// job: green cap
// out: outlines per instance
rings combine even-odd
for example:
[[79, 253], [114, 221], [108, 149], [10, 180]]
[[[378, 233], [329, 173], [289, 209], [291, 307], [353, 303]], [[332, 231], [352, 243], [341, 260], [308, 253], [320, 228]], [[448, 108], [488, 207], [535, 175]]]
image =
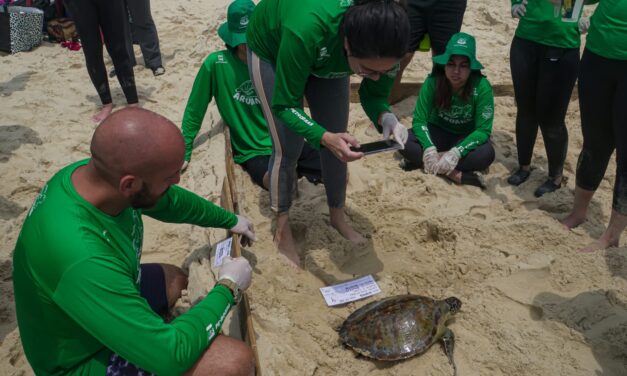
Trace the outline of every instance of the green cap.
[[235, 47], [246, 42], [246, 30], [250, 18], [256, 5], [250, 0], [236, 0], [229, 5], [227, 13], [227, 21], [219, 27], [218, 34], [225, 44], [231, 47]]
[[448, 63], [452, 55], [460, 55], [468, 57], [470, 61], [470, 66], [471, 70], [480, 70], [484, 68], [482, 64], [476, 59], [476, 45], [475, 38], [467, 33], [460, 32], [453, 35], [447, 44], [445, 52], [443, 54], [436, 56], [432, 59], [436, 64], [445, 65]]

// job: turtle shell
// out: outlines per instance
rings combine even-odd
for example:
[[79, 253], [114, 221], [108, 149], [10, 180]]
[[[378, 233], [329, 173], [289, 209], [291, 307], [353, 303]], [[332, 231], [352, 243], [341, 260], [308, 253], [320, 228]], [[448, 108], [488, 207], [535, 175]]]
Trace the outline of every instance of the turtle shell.
[[353, 312], [344, 322], [340, 330], [340, 338], [343, 343], [349, 346], [362, 355], [380, 360], [394, 360], [405, 359], [424, 352], [435, 342], [439, 339], [438, 334], [443, 332], [438, 329], [446, 323], [440, 318], [448, 316], [448, 306], [444, 302], [417, 295], [400, 295], [386, 298], [370, 303]]

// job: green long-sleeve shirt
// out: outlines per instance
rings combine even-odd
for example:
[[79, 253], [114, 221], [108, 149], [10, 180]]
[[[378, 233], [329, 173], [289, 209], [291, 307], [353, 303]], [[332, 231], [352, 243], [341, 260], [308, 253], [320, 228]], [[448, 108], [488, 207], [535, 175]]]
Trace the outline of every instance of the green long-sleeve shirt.
[[422, 147], [425, 149], [434, 145], [429, 135], [427, 124], [431, 124], [454, 134], [468, 135], [456, 145], [462, 156], [466, 156], [469, 152], [487, 141], [491, 135], [494, 115], [494, 101], [492, 87], [484, 76], [472, 80], [473, 90], [468, 102], [464, 101], [459, 95], [453, 94], [451, 106], [448, 110], [443, 110], [436, 107], [434, 103], [437, 76], [429, 75], [425, 81], [420, 91], [413, 117], [413, 130]]
[[598, 5], [590, 21], [590, 26], [586, 42], [586, 48], [598, 55], [609, 59], [620, 60], [627, 60], [627, 0], [601, 0]]
[[[302, 136], [315, 148], [319, 148], [321, 138], [325, 131], [324, 124], [318, 124], [303, 111], [302, 100], [307, 80], [311, 75], [323, 78], [333, 78], [346, 77], [352, 75], [339, 33], [339, 26], [348, 7], [352, 4], [352, 0], [303, 0], [295, 1], [273, 0], [262, 0], [257, 6], [247, 29], [247, 37], [248, 47], [263, 60], [274, 65], [276, 74], [275, 85], [271, 107], [273, 112], [291, 129]], [[396, 75], [395, 71], [380, 77], [376, 82], [367, 78], [363, 80], [359, 91], [362, 107], [372, 122], [379, 129], [378, 120], [381, 113], [389, 111], [388, 97]]]
[[[577, 22], [563, 22], [560, 17], [556, 17], [554, 11], [554, 5], [547, 0], [528, 0], [525, 16], [521, 17], [514, 35], [520, 38], [543, 44], [548, 46], [564, 48], [579, 48], [581, 40]], [[512, 5], [521, 3], [523, 0], [511, 0]]]
[[209, 104], [214, 97], [219, 112], [226, 125], [230, 128], [231, 142], [235, 162], [240, 164], [253, 157], [272, 154], [272, 145], [266, 122], [261, 109], [260, 102], [250, 79], [247, 65], [229, 50], [214, 52], [207, 57], [197, 73], [185, 110], [182, 125], [182, 131], [186, 146], [185, 160], [190, 161], [194, 141], [200, 129]]
[[166, 222], [184, 222], [205, 226], [230, 228], [238, 222], [235, 215], [178, 186], [172, 186], [153, 209], [148, 210], [126, 209], [116, 216], [107, 215], [82, 198], [74, 189], [71, 179], [72, 172], [89, 161], [85, 160], [68, 166], [60, 171], [45, 185], [28, 213], [16, 245], [13, 257], [13, 275], [17, 320], [26, 357], [37, 375], [103, 375], [112, 351], [142, 368], [160, 375], [178, 375], [189, 369], [218, 333], [225, 316], [233, 303], [231, 292], [223, 286], [215, 287], [205, 299], [170, 323], [165, 323], [139, 294], [140, 265], [143, 237], [142, 213]]

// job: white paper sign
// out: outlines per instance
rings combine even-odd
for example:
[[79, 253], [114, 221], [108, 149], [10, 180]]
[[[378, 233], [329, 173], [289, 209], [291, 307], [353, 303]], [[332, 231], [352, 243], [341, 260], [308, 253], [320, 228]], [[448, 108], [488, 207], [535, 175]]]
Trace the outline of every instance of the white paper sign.
[[358, 300], [374, 295], [381, 292], [380, 288], [372, 276], [371, 274], [354, 280], [331, 286], [319, 288], [328, 306], [334, 306]]
[[213, 265], [216, 267], [221, 266], [223, 261], [224, 257], [230, 256], [231, 252], [232, 241], [232, 237], [229, 237], [216, 245], [216, 249], [215, 254]]

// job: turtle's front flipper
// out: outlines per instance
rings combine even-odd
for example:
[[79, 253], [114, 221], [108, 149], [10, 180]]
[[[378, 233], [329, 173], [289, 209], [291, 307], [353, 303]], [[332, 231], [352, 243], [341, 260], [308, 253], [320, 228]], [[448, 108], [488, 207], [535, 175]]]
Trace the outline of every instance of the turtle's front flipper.
[[457, 374], [457, 369], [454, 360], [453, 356], [454, 346], [454, 335], [451, 330], [447, 328], [444, 333], [441, 339], [443, 343], [444, 350], [448, 358], [450, 363], [453, 367], [454, 371], [454, 376], [458, 375]]

